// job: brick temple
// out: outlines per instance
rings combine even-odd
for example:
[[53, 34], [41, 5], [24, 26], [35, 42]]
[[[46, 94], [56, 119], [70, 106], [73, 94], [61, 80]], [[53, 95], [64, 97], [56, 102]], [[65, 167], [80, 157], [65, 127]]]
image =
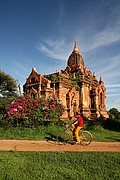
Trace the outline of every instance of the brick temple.
[[60, 72], [59, 73], [56, 69], [56, 72], [52, 74], [44, 75], [44, 76], [38, 73], [35, 68], [32, 68], [32, 70], [30, 74], [26, 80], [26, 82], [23, 86], [24, 93], [31, 96], [35, 98], [39, 98], [43, 96], [47, 98], [51, 96], [52, 97], [57, 98], [62, 101], [61, 102], [65, 108], [65, 110], [61, 118], [62, 119], [70, 119], [74, 118], [76, 111], [79, 110], [83, 116], [90, 119], [94, 119], [99, 117], [100, 116], [104, 116], [102, 117], [108, 118], [108, 113], [106, 109], [106, 89], [102, 80], [102, 77], [100, 77], [99, 82], [96, 78], [96, 73], [91, 73], [93, 72], [89, 71], [88, 67], [84, 67], [84, 60], [78, 49], [77, 44], [76, 42], [75, 42], [73, 50], [68, 59], [66, 68]]

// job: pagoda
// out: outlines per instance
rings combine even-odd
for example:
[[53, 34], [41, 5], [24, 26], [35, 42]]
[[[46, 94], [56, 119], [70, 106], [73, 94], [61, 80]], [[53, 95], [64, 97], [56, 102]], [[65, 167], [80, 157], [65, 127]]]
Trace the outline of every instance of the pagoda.
[[73, 50], [69, 57], [67, 61], [67, 65], [65, 69], [60, 71], [60, 72], [56, 70], [56, 72], [51, 74], [45, 75], [44, 76], [38, 73], [35, 68], [32, 68], [32, 70], [30, 74], [26, 80], [26, 82], [23, 86], [24, 93], [31, 96], [35, 98], [41, 98], [39, 97], [43, 96], [46, 98], [50, 97], [58, 98], [64, 106], [65, 110], [62, 116], [61, 115], [61, 119], [73, 119], [75, 115], [75, 109], [80, 111], [82, 115], [83, 116], [89, 119], [95, 119], [101, 116], [107, 118], [109, 117], [108, 112], [106, 109], [106, 89], [101, 76], [99, 80], [99, 82], [96, 78], [96, 72], [92, 73], [88, 68], [89, 67], [84, 67], [84, 60], [81, 54], [78, 49], [77, 44], [77, 42], [75, 41]]

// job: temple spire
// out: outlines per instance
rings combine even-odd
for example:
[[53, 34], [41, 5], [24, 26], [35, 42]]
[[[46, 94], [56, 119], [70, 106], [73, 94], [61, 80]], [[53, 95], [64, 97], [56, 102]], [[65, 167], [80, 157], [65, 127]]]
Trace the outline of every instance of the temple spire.
[[75, 41], [74, 46], [74, 47], [73, 51], [78, 52], [79, 52], [77, 45], [77, 41]]
[[99, 84], [103, 83], [102, 78], [100, 75]]
[[102, 77], [100, 75], [100, 81], [99, 79], [100, 83], [102, 81]]

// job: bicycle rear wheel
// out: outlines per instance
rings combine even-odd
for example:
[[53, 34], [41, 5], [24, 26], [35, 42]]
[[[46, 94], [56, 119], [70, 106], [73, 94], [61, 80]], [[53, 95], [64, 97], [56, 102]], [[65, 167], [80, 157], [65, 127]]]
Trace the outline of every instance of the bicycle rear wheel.
[[79, 133], [80, 137], [80, 144], [85, 146], [90, 144], [92, 140], [92, 134], [90, 132], [86, 131], [82, 131]]
[[62, 130], [58, 132], [57, 141], [58, 144], [61, 145], [67, 144], [70, 140], [70, 136], [71, 137], [68, 131], [66, 131]]

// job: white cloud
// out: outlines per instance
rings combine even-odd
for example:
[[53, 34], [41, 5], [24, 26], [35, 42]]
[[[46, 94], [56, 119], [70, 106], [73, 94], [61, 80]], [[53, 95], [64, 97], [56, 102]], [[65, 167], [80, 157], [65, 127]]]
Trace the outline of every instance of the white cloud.
[[108, 83], [111, 83], [112, 85], [113, 81], [115, 85], [115, 83], [118, 84], [119, 82], [120, 72], [119, 68], [120, 70], [120, 55], [108, 57], [104, 58], [104, 54], [102, 58], [99, 58], [98, 56], [98, 62], [97, 60], [96, 64], [93, 65], [92, 63], [92, 65], [90, 64], [92, 67], [93, 70], [93, 66], [96, 72], [97, 76], [98, 77], [102, 76], [104, 80]]
[[68, 56], [68, 54], [67, 47], [65, 41], [67, 40], [63, 39], [59, 39], [55, 40], [51, 39], [46, 39], [45, 42], [45, 44], [41, 43], [39, 43], [38, 47], [37, 45], [37, 49], [39, 49], [41, 53], [43, 53], [49, 57], [56, 59], [62, 60], [66, 60]]
[[16, 75], [16, 78], [19, 79], [23, 79], [24, 82], [26, 78], [30, 72], [29, 71], [30, 69], [25, 65], [26, 66], [21, 65], [23, 64], [23, 62], [21, 62], [22, 64], [18, 63], [20, 62], [14, 61], [13, 60], [14, 66], [13, 67], [14, 69], [13, 70]]
[[26, 67], [19, 63], [19, 62], [16, 61], [12, 62], [16, 65], [14, 66], [17, 66], [18, 69], [26, 72]]
[[59, 10], [58, 8], [59, 14], [56, 21], [56, 25], [59, 25], [57, 26], [61, 25], [62, 20], [64, 15], [64, 6], [62, 1], [58, 1], [58, 6]]
[[120, 111], [120, 99], [111, 99], [114, 97], [110, 96], [110, 99], [107, 99], [107, 109], [116, 108]]
[[[120, 41], [120, 5], [118, 6], [111, 7], [111, 9], [109, 9], [109, 15], [106, 17], [103, 16], [104, 14], [103, 15], [96, 12], [95, 11], [94, 14], [97, 13], [94, 17], [92, 13], [91, 12], [92, 16], [89, 22], [87, 21], [84, 22], [84, 26], [82, 23], [82, 27], [79, 23], [79, 28], [78, 32], [75, 33], [78, 34], [78, 39], [80, 40], [83, 51], [86, 52], [91, 51], [97, 48], [108, 46], [114, 43], [116, 43]], [[101, 8], [101, 14], [102, 12], [103, 8], [102, 10]], [[80, 29], [82, 28], [82, 30]], [[100, 18], [102, 19], [99, 19]]]
[[114, 94], [108, 94], [106, 95], [110, 97], [113, 96], [120, 96], [120, 93], [116, 93]]
[[115, 87], [116, 88], [107, 88], [107, 93], [113, 93], [120, 92], [120, 89]]
[[106, 92], [107, 100], [106, 98], [106, 103], [109, 108], [109, 109], [113, 107], [117, 107], [115, 108], [120, 109], [120, 84], [111, 84], [113, 85], [109, 84], [111, 85], [106, 85], [107, 89]]
[[115, 103], [120, 105], [120, 99], [116, 100], [115, 99]]
[[120, 33], [120, 29], [119, 27], [115, 27], [115, 28], [110, 27], [108, 28], [107, 28], [101, 32], [96, 34], [93, 38], [93, 46], [92, 48], [100, 47], [101, 46], [105, 46], [110, 44], [114, 42], [120, 41], [120, 35], [119, 31]]
[[[37, 47], [40, 51], [49, 57], [56, 58], [54, 59], [66, 60], [66, 58], [68, 54], [69, 50], [72, 48], [70, 46], [76, 38], [79, 43], [80, 49], [82, 52], [86, 52], [94, 50], [96, 48], [98, 48], [111, 45], [112, 44], [120, 41], [120, 23], [118, 22], [116, 22], [116, 24], [114, 27], [114, 28], [110, 25], [107, 26], [102, 30], [98, 32], [97, 32], [93, 35], [86, 39], [86, 34], [85, 36], [86, 31], [81, 33], [82, 32], [77, 31], [74, 37], [75, 39], [71, 39], [68, 41], [64, 38], [65, 39], [60, 38], [56, 39], [47, 38], [49, 39], [44, 40], [45, 43], [39, 43], [39, 45]], [[79, 35], [76, 35], [77, 34]], [[69, 37], [68, 38], [69, 40]]]
[[109, 84], [111, 85], [106, 85], [107, 88], [119, 88], [120, 86], [120, 84]]
[[95, 49], [96, 48], [104, 47], [120, 41], [120, 24], [118, 21], [117, 23], [114, 27], [110, 25], [111, 26], [107, 26], [102, 30], [98, 32], [97, 32], [92, 36], [88, 39], [87, 38], [85, 43], [83, 42], [84, 47], [83, 48], [85, 52], [91, 51]]

